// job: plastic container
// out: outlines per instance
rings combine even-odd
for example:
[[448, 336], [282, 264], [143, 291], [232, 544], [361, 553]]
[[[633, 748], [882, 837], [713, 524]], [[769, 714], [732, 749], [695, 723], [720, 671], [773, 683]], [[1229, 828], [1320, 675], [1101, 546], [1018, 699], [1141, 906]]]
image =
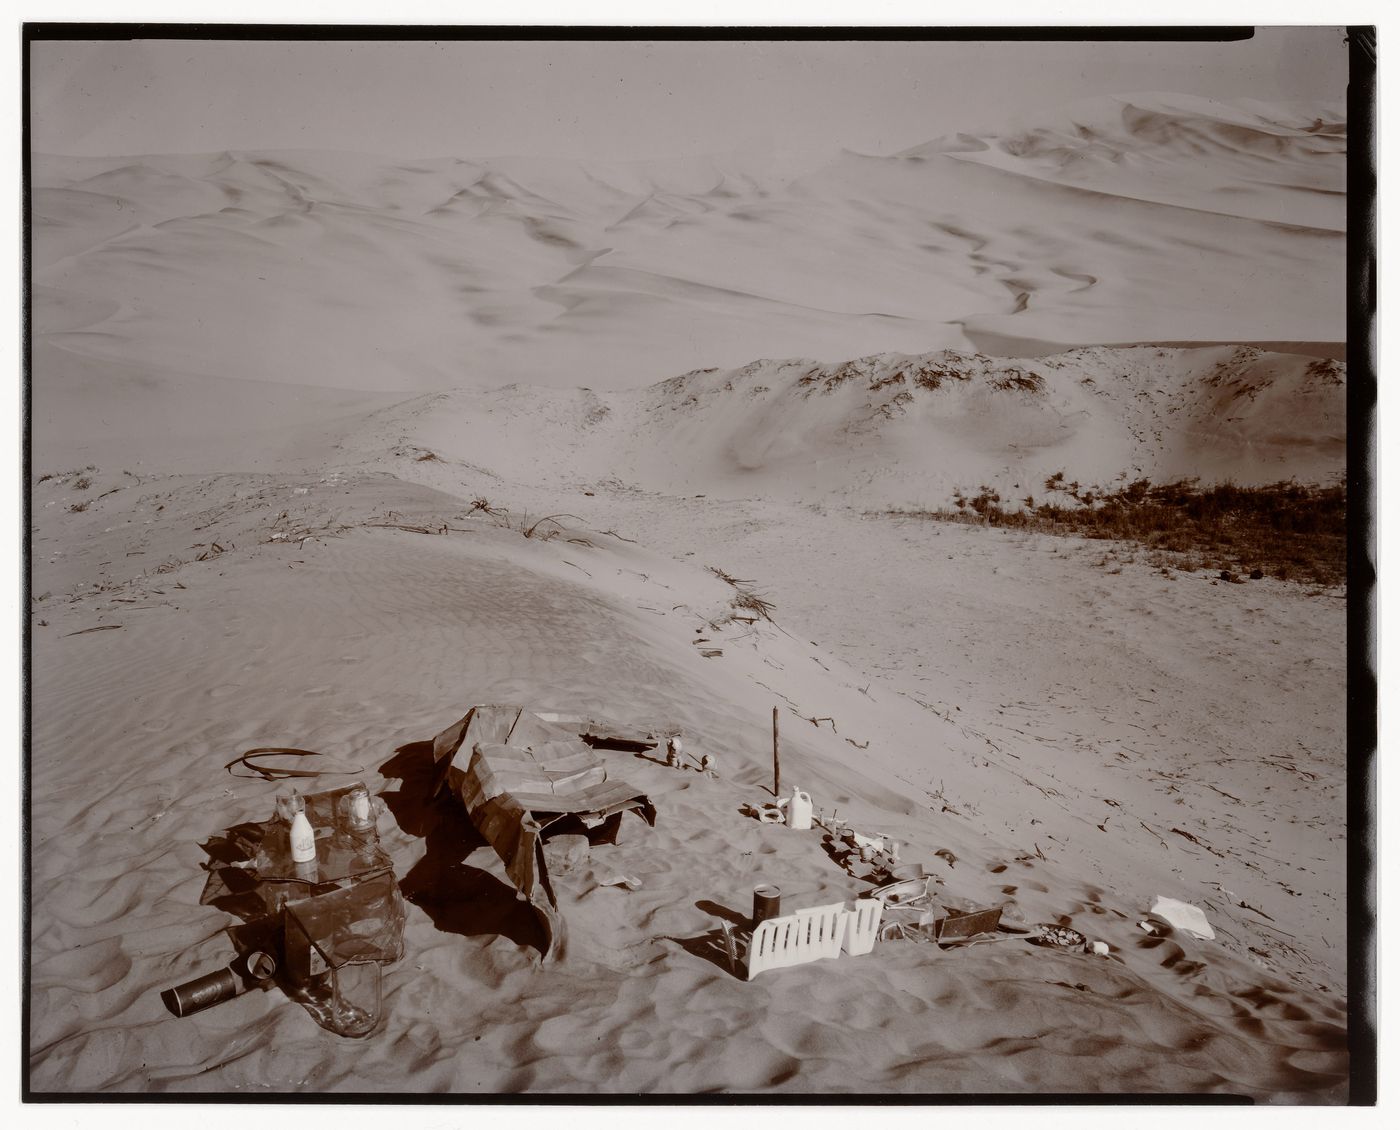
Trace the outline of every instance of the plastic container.
[[789, 801], [787, 819], [788, 826], [796, 830], [809, 830], [812, 826], [813, 805], [810, 795], [795, 787]]
[[362, 783], [357, 783], [338, 800], [336, 806], [337, 827], [340, 832], [353, 836], [366, 836], [375, 830], [376, 821], [372, 800], [367, 787]]
[[385, 871], [348, 887], [288, 903], [284, 909], [285, 982], [290, 996], [305, 1006], [319, 1025], [346, 1038], [362, 1038], [375, 1030], [382, 1017], [382, 965], [402, 957], [404, 906], [391, 872]]
[[290, 841], [291, 855], [294, 863], [302, 864], [315, 861], [316, 857], [315, 833], [305, 811], [304, 802], [296, 807], [290, 826]]

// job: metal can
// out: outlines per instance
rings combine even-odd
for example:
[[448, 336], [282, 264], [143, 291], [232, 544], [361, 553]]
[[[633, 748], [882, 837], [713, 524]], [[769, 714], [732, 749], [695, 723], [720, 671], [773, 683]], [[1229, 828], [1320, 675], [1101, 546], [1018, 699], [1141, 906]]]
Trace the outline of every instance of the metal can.
[[781, 916], [781, 889], [773, 884], [760, 884], [754, 888], [753, 897], [753, 925], [755, 929], [761, 922]]
[[176, 1016], [186, 1016], [231, 999], [238, 995], [240, 990], [239, 980], [231, 968], [227, 967], [201, 977], [169, 990], [164, 994], [167, 1005]]

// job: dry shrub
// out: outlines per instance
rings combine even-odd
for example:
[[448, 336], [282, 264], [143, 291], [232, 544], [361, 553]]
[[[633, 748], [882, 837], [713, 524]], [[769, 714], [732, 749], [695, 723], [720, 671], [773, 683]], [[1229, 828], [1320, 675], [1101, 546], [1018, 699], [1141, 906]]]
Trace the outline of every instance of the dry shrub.
[[707, 570], [735, 589], [737, 595], [731, 602], [731, 607], [740, 612], [748, 613], [755, 617], [773, 621], [774, 604], [756, 592], [750, 586], [755, 582], [734, 577], [716, 566], [707, 566]]
[[1078, 482], [1065, 483], [1062, 472], [1045, 480], [1045, 491], [1070, 495], [1074, 505], [1047, 502], [1014, 510], [1003, 510], [998, 495], [985, 486], [975, 498], [955, 495], [956, 510], [890, 511], [901, 516], [1021, 529], [1048, 534], [1133, 542], [1154, 551], [1153, 563], [1185, 570], [1224, 569], [1322, 585], [1346, 583], [1346, 486], [1325, 487], [1287, 482], [1249, 488], [1226, 482], [1203, 488], [1195, 478], [1154, 485], [1145, 478], [1115, 489], [1082, 488]]

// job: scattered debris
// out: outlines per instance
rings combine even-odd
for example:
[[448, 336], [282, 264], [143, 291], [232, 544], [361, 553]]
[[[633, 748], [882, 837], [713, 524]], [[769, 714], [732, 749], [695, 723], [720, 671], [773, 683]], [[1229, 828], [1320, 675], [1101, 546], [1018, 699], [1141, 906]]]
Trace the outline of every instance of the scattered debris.
[[277, 967], [275, 959], [268, 954], [256, 951], [239, 957], [224, 968], [165, 991], [160, 996], [168, 1009], [176, 1016], [183, 1017], [231, 999], [255, 987], [260, 987], [272, 977]]
[[[656, 807], [642, 791], [610, 775], [584, 736], [622, 727], [608, 727], [599, 721], [547, 712], [532, 712], [515, 705], [477, 705], [434, 739], [435, 795], [447, 787], [459, 795], [473, 824], [501, 858], [520, 898], [532, 905], [547, 936], [545, 959], [558, 953], [565, 927], [539, 845], [548, 830], [563, 831], [570, 822], [583, 824], [592, 843], [616, 843], [625, 813], [634, 811], [651, 827], [656, 823]], [[453, 766], [461, 750], [467, 764]]]
[[1174, 827], [1169, 830], [1174, 834], [1178, 835], [1199, 846], [1214, 855], [1220, 858], [1225, 858], [1224, 854], [1206, 844], [1191, 833], [1179, 828]]
[[1158, 896], [1151, 909], [1151, 913], [1158, 916], [1175, 928], [1183, 930], [1201, 939], [1214, 939], [1215, 935], [1203, 911], [1193, 905], [1163, 896]]
[[[773, 604], [748, 587], [754, 583], [752, 580], [739, 579], [714, 566], [707, 566], [707, 570], [734, 588], [737, 594], [731, 602], [731, 606], [740, 613], [745, 612], [753, 613], [754, 617], [772, 621], [772, 614], [775, 608]], [[731, 618], [739, 618], [731, 614]]]
[[812, 815], [813, 809], [811, 795], [794, 786], [792, 795], [789, 799], [787, 825], [796, 830], [809, 830], [812, 826]]
[[1087, 949], [1088, 939], [1081, 933], [1072, 929], [1051, 924], [1041, 924], [1033, 928], [1027, 939], [1033, 944], [1050, 947], [1083, 952]]
[[740, 810], [743, 815], [751, 816], [762, 823], [773, 824], [783, 824], [786, 818], [781, 806], [787, 805], [787, 797], [775, 803], [771, 802], [760, 805], [745, 804]]
[[[206, 843], [208, 878], [200, 900], [203, 905], [238, 907], [245, 924], [230, 930], [244, 963], [244, 971], [251, 980], [277, 984], [321, 1026], [346, 1038], [365, 1037], [377, 1029], [383, 1016], [382, 966], [403, 958], [405, 909], [390, 858], [379, 847], [378, 834], [366, 802], [370, 798], [363, 782], [302, 797], [299, 812], [316, 830], [313, 858], [298, 863], [293, 853], [283, 805], [269, 821], [240, 823]], [[218, 1000], [251, 986], [232, 986], [220, 970], [219, 983], [206, 989]], [[259, 954], [278, 954], [281, 969], [260, 958]], [[162, 994], [168, 998], [191, 985]], [[185, 1014], [167, 999], [173, 1013]]]
[[1241, 908], [1246, 909], [1270, 921], [1276, 921], [1271, 916], [1259, 909], [1241, 900], [1237, 903]]
[[826, 906], [802, 909], [788, 916], [771, 918], [757, 925], [750, 940], [746, 964], [746, 980], [751, 980], [760, 972], [770, 969], [788, 967], [839, 956], [846, 931], [849, 913], [842, 902]]
[[[259, 779], [271, 781], [301, 778], [312, 778], [323, 775], [364, 773], [364, 768], [333, 760], [318, 752], [294, 747], [257, 747], [246, 751], [223, 766], [230, 775], [246, 779]], [[317, 762], [315, 768], [307, 768], [298, 758], [327, 758]], [[235, 772], [236, 767], [248, 772]]]
[[753, 906], [751, 920], [755, 929], [762, 922], [781, 916], [781, 889], [775, 885], [764, 883], [755, 886], [753, 890]]
[[945, 907], [946, 917], [934, 922], [935, 938], [942, 945], [973, 939], [980, 935], [995, 933], [1000, 923], [1002, 908], [997, 907], [966, 911]]

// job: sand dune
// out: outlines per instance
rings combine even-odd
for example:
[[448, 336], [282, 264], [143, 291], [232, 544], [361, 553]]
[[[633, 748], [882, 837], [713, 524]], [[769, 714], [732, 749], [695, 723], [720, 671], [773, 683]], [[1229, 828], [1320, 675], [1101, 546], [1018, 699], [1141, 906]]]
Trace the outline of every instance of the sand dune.
[[[530, 386], [431, 393], [383, 409], [344, 442], [367, 457], [386, 456], [386, 432], [395, 446], [494, 471], [514, 483], [582, 487], [617, 478], [667, 492], [896, 506], [949, 506], [956, 495], [994, 488], [1014, 508], [1028, 496], [1047, 500], [1044, 480], [1061, 473], [1069, 481], [1109, 488], [1144, 477], [1157, 482], [1192, 476], [1244, 484], [1336, 481], [1345, 466], [1345, 367], [1336, 361], [1236, 347], [1199, 349], [1092, 348], [1031, 360], [1008, 360], [952, 351], [915, 355], [885, 354], [828, 364], [806, 360], [758, 361], [734, 370], [701, 370], [633, 391], [551, 390]], [[535, 444], [551, 454], [547, 461], [534, 458]]]
[[1143, 201], [1338, 233], [1345, 231], [1345, 116], [1341, 106], [1228, 103], [1187, 96], [1144, 93], [1065, 106], [1051, 121], [1042, 118], [1024, 129], [937, 141], [905, 152], [903, 157], [926, 158], [941, 154], [1052, 183]]
[[[351, 154], [288, 152], [79, 160], [35, 157], [36, 284], [120, 306], [72, 344], [98, 355], [235, 378], [379, 390], [504, 383], [635, 385], [704, 365], [737, 366], [759, 356], [856, 357], [876, 352], [975, 347], [964, 331], [1061, 342], [1339, 340], [1344, 336], [1341, 290], [1329, 284], [1343, 263], [1345, 125], [1326, 106], [1270, 120], [1245, 107], [1138, 96], [1072, 109], [1070, 120], [1011, 136], [932, 144], [889, 159], [840, 153], [767, 163], [726, 158], [627, 166], [539, 160], [431, 160], [393, 164]], [[236, 318], [200, 317], [209, 308], [238, 311]]]
[[[891, 518], [889, 507], [946, 505], [958, 491], [1042, 496], [1050, 475], [1108, 487], [1140, 477], [1333, 483], [1344, 469], [1346, 367], [1313, 352], [1233, 343], [1340, 341], [1344, 125], [1336, 113], [1127, 95], [1004, 131], [971, 131], [891, 158], [845, 153], [624, 165], [501, 158], [406, 161], [306, 152], [34, 160], [31, 1085], [37, 1092], [571, 1092], [1220, 1093], [1278, 1103], [1346, 1099], [1345, 592], [1268, 579], [1237, 586], [1135, 559], [1129, 547]], [[385, 1027], [360, 1044], [330, 1036], [276, 989], [175, 1020], [157, 994], [229, 960], [228, 912], [201, 903], [208, 836], [272, 812], [274, 786], [223, 770], [243, 749], [286, 744], [351, 761], [388, 806], [379, 828], [409, 902], [405, 959], [387, 969]], [[537, 928], [459, 806], [429, 799], [429, 741], [473, 704], [495, 700], [680, 728], [691, 751], [718, 757], [717, 778], [614, 752], [607, 766], [655, 799], [656, 828], [631, 820], [616, 847], [548, 849], [569, 937], [562, 960], [541, 966]], [[788, 908], [854, 898], [866, 889], [809, 833], [760, 824], [743, 810], [770, 797], [772, 707], [783, 719], [783, 779], [927, 868], [948, 906], [999, 905], [1008, 924], [1061, 923], [1109, 944], [1108, 957], [1038, 950], [1015, 936], [958, 951], [892, 941], [871, 954], [738, 980], [727, 966], [719, 925], [745, 919], [756, 882], [778, 882]], [[1202, 907], [1216, 939], [1138, 928], [1159, 894]], [[746, 580], [777, 607], [772, 620], [735, 617], [735, 591], [706, 565]], [[1034, 356], [988, 356], [986, 340], [1016, 340]]]

